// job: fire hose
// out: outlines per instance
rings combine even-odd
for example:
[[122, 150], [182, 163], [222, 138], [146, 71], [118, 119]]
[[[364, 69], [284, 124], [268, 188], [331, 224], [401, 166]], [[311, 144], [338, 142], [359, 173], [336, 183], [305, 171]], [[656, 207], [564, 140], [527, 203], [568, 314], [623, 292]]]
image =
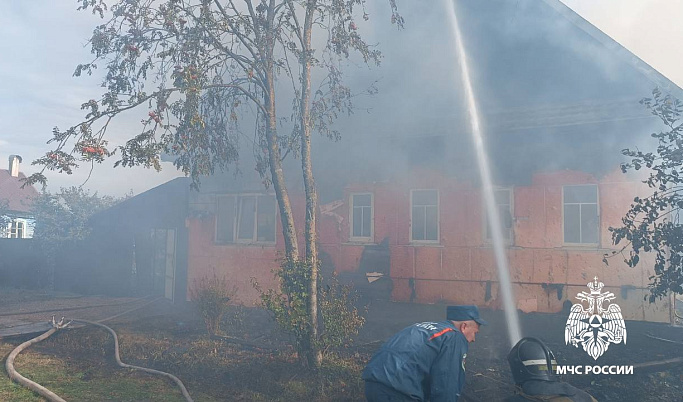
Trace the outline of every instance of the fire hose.
[[55, 322], [54, 315], [52, 321], [53, 328], [38, 336], [21, 344], [12, 351], [9, 355], [6, 362], [6, 369], [10, 379], [46, 398], [50, 402], [66, 402], [65, 400], [48, 389], [39, 384], [24, 377], [14, 369], [14, 361], [18, 354], [30, 346], [46, 339], [59, 330], [65, 328], [73, 322], [75, 322], [97, 326], [106, 330], [113, 336], [114, 342], [114, 355], [116, 363], [120, 367], [138, 370], [152, 374], [161, 375], [171, 379], [180, 389], [187, 402], [194, 402], [181, 380], [172, 374], [148, 368], [123, 363], [120, 358], [118, 337], [115, 331], [100, 322], [107, 321], [143, 307], [157, 300], [157, 298], [138, 307], [96, 322], [80, 319], [75, 319], [65, 324], [63, 317], [59, 322]]
[[181, 391], [187, 402], [193, 402], [193, 401], [187, 390], [181, 380], [172, 374], [153, 369], [151, 369], [124, 363], [120, 360], [118, 337], [116, 333], [110, 327], [96, 322], [78, 319], [73, 321], [97, 326], [105, 329], [114, 337], [114, 355], [116, 362], [120, 367], [134, 369], [153, 374], [165, 376], [175, 382], [181, 390]]
[[24, 377], [14, 369], [14, 361], [17, 355], [22, 351], [32, 345], [46, 339], [56, 332], [59, 328], [55, 325], [54, 327], [41, 335], [21, 344], [12, 351], [9, 355], [6, 362], [6, 369], [10, 379], [46, 398], [49, 402], [66, 402], [66, 401], [45, 387]]

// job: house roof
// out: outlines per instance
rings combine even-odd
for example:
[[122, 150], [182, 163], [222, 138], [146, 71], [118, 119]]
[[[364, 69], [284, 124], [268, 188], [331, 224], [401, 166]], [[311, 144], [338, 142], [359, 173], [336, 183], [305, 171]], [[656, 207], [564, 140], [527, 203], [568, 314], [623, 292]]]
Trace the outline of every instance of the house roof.
[[[662, 130], [661, 121], [639, 102], [658, 87], [665, 93], [683, 99], [683, 90], [642, 60], [557, 0], [496, 0], [478, 1], [458, 0], [456, 10], [461, 30], [492, 169], [498, 182], [527, 182], [533, 172], [541, 170], [576, 169], [603, 175], [623, 162], [622, 148], [650, 146], [650, 133]], [[472, 160], [470, 119], [462, 88], [458, 60], [453, 49], [452, 33], [447, 29], [451, 23], [440, 7], [428, 8], [410, 3], [402, 6], [402, 12], [408, 16], [406, 29], [386, 35], [379, 41], [386, 60], [382, 67], [382, 79], [366, 113], [360, 111], [337, 122], [343, 137], [339, 143], [326, 145], [325, 139], [319, 140], [320, 148], [329, 148], [328, 152], [314, 155], [320, 184], [325, 176], [362, 178], [369, 181], [386, 180], [419, 166], [435, 168], [460, 177], [479, 177]]]
[[20, 172], [18, 177], [12, 177], [9, 172], [9, 170], [0, 169], [0, 201], [6, 200], [9, 205], [9, 211], [16, 212], [29, 212], [33, 198], [39, 194], [37, 190], [31, 186], [26, 186], [22, 188], [23, 180], [27, 177], [22, 173]]
[[608, 50], [622, 60], [629, 64], [643, 75], [655, 86], [679, 99], [683, 99], [683, 90], [665, 76], [620, 44], [608, 35], [593, 25], [568, 7], [559, 0], [542, 0], [547, 4], [554, 9], [572, 23], [598, 41]]
[[[683, 100], [683, 90], [603, 32], [557, 0], [494, 0], [480, 1], [458, 0], [456, 8], [468, 59], [473, 87], [481, 116], [494, 177], [500, 184], [530, 181], [533, 173], [542, 170], [576, 169], [601, 174], [613, 170], [624, 159], [619, 150], [630, 147], [648, 145], [649, 134], [661, 130], [661, 121], [639, 102], [656, 87]], [[371, 78], [381, 77], [377, 84], [378, 93], [372, 97], [354, 99], [355, 114], [340, 117], [334, 124], [341, 134], [341, 142], [330, 143], [327, 138], [314, 136], [313, 164], [322, 203], [339, 198], [338, 188], [350, 181], [385, 181], [418, 167], [438, 169], [459, 177], [479, 177], [473, 162], [469, 118], [462, 89], [458, 60], [453, 49], [451, 22], [443, 7], [426, 7], [418, 1], [401, 3], [401, 13], [406, 16], [406, 30], [382, 29], [378, 23], [372, 41], [380, 44], [384, 59], [381, 67], [369, 74]], [[215, 188], [203, 185], [201, 192], [239, 191], [251, 177], [245, 176], [239, 180], [216, 180]], [[362, 88], [369, 80], [363, 68], [344, 72], [353, 88]], [[287, 180], [301, 176], [293, 169]]]
[[116, 227], [137, 230], [143, 227], [165, 228], [174, 227], [184, 223], [190, 188], [190, 179], [186, 177], [178, 177], [135, 196], [126, 199], [109, 208], [98, 212], [89, 218], [90, 224], [104, 228], [111, 228]]

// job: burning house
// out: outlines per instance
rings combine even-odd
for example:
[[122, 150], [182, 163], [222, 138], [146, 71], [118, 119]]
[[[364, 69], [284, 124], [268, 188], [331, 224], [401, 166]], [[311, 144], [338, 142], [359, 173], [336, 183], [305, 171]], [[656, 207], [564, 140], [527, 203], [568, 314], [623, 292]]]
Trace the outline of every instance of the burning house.
[[[556, 0], [536, 2], [461, 2], [459, 9], [485, 132], [495, 191], [495, 204], [503, 222], [503, 234], [518, 309], [528, 312], [557, 312], [597, 275], [618, 298], [626, 319], [669, 322], [672, 304], [666, 299], [652, 305], [643, 301], [652, 267], [645, 261], [635, 268], [628, 267], [618, 255], [603, 263], [603, 256], [614, 251], [609, 228], [617, 226], [634, 197], [648, 192], [638, 177], [620, 173], [621, 148], [646, 145], [651, 132], [659, 130], [658, 120], [638, 102], [655, 88], [683, 99], [682, 89]], [[408, 57], [397, 35], [421, 36], [421, 28], [448, 25], [437, 10], [408, 10], [424, 17], [414, 27], [381, 39], [391, 70], [369, 113], [358, 113], [337, 123], [344, 136], [339, 143], [317, 141], [314, 165], [320, 200], [319, 242], [325, 266], [364, 289], [399, 301], [427, 303], [463, 303], [502, 308], [491, 242], [491, 227], [485, 210], [456, 59], [450, 59], [450, 40], [412, 49]], [[250, 282], [253, 278], [266, 287], [275, 285], [272, 273], [283, 246], [274, 194], [265, 190], [257, 176], [226, 174], [207, 179], [199, 192], [191, 194], [188, 224], [188, 283], [212, 273], [223, 274], [239, 289], [239, 300], [248, 304], [258, 301]], [[288, 178], [295, 216], [302, 223], [305, 202], [295, 165]], [[414, 71], [410, 59], [421, 60]]]

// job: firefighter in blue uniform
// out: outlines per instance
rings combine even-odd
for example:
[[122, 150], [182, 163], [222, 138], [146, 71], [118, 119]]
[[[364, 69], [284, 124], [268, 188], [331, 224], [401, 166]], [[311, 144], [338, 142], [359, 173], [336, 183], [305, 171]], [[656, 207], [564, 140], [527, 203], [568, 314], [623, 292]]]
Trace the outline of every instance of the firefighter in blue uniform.
[[401, 401], [429, 401], [434, 402], [457, 401], [465, 382], [465, 362], [469, 342], [474, 342], [480, 325], [486, 325], [486, 321], [481, 318], [477, 306], [447, 306], [446, 321], [417, 323], [402, 330], [389, 339], [372, 358], [362, 373], [362, 377], [365, 382], [365, 392], [368, 402]]

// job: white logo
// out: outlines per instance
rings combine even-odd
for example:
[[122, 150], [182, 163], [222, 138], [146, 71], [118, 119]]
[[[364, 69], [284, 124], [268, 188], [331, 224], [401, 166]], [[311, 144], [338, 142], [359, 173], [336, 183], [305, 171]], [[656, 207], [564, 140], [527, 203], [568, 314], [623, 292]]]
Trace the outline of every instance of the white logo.
[[578, 347], [580, 343], [584, 350], [596, 360], [607, 350], [610, 343], [626, 343], [626, 330], [620, 307], [616, 304], [609, 304], [607, 309], [603, 309], [603, 303], [616, 299], [615, 295], [610, 292], [601, 293], [604, 284], [595, 277], [593, 282], [586, 284], [591, 293], [581, 292], [577, 294], [576, 299], [588, 302], [588, 309], [584, 309], [583, 305], [579, 303], [572, 306], [565, 328], [565, 343]]

